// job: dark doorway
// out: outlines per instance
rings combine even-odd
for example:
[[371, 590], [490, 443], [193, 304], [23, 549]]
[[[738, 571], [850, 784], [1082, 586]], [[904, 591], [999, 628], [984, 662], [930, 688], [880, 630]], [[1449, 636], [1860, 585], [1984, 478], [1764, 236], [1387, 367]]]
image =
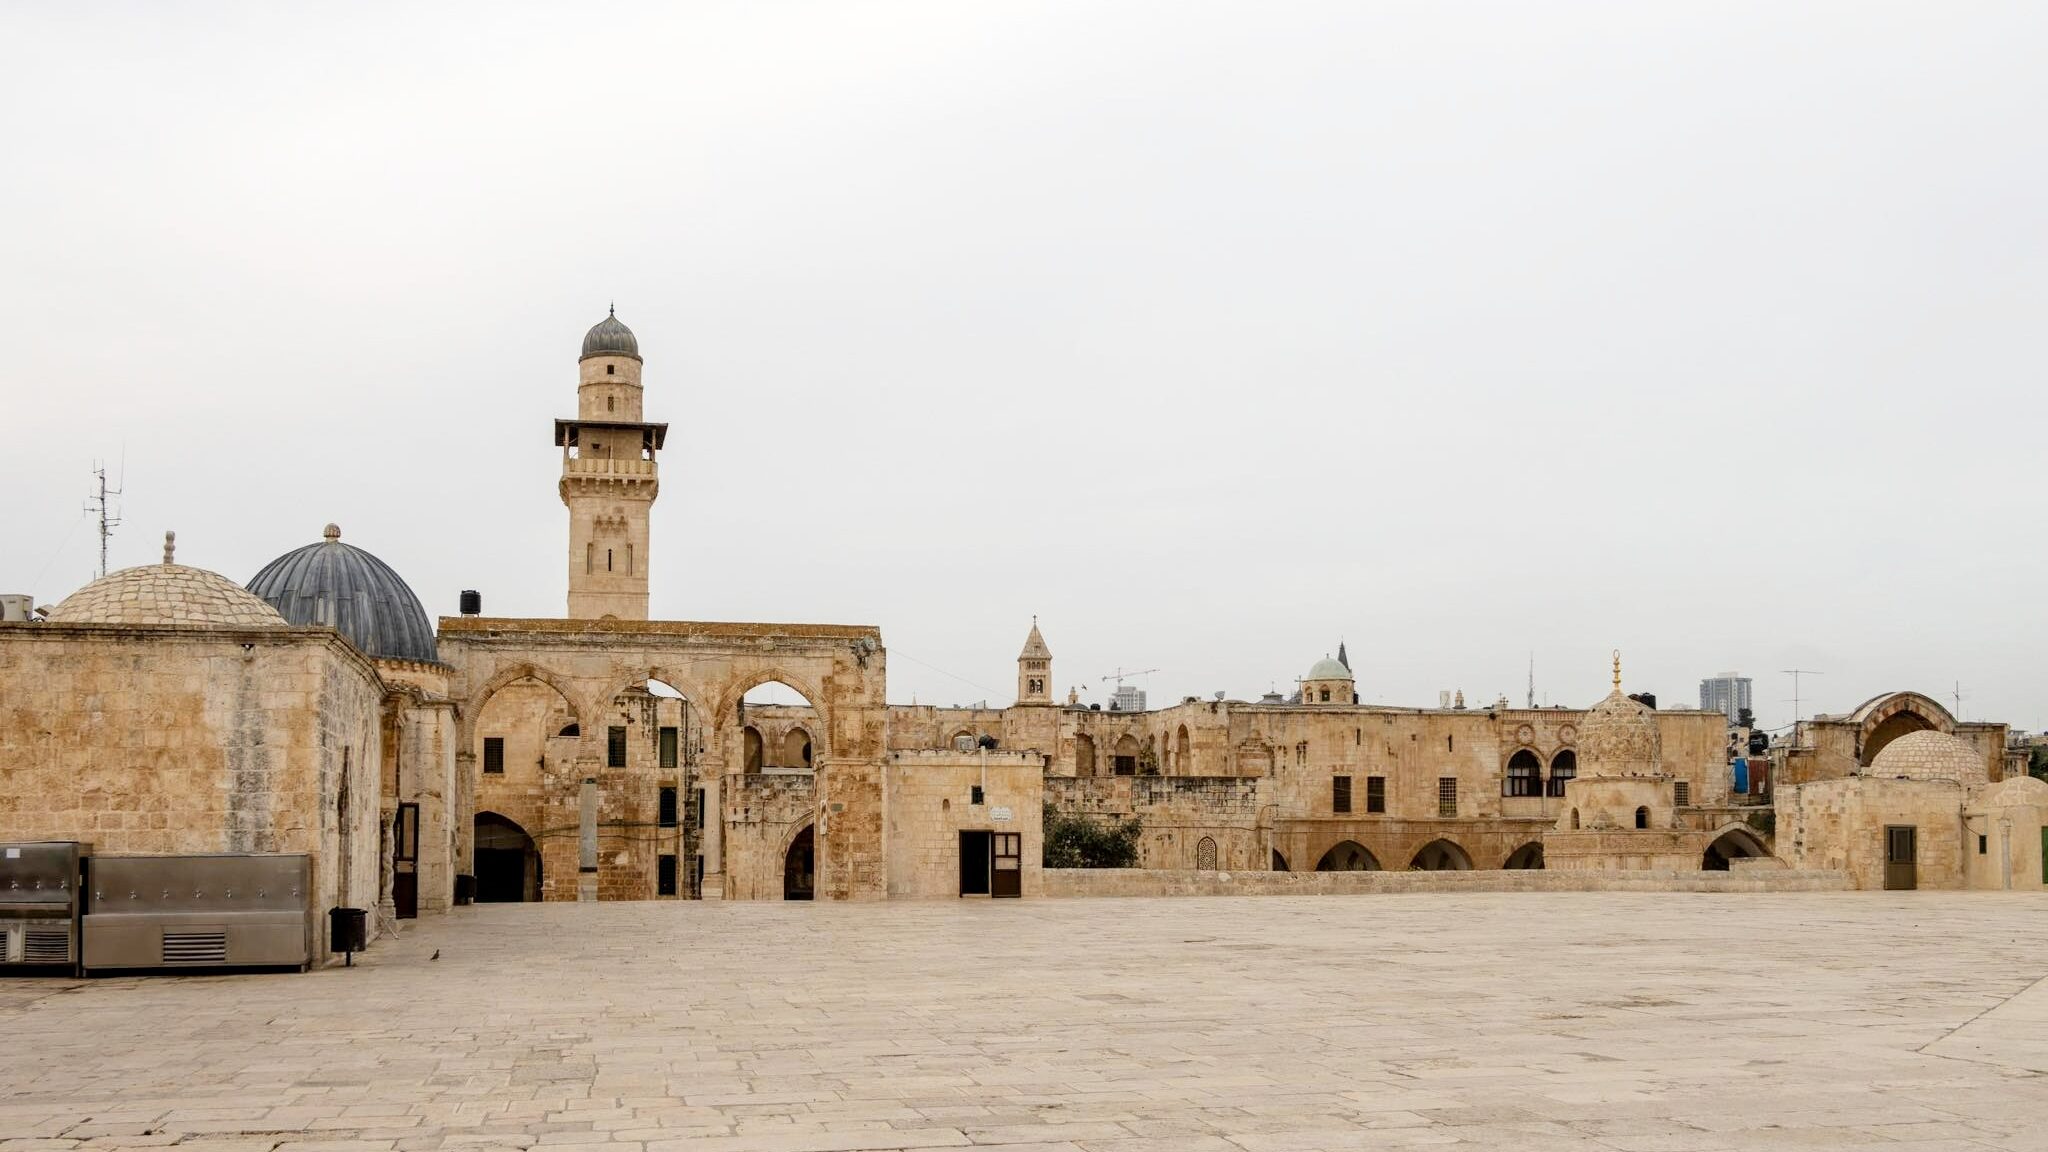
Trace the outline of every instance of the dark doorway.
[[786, 854], [783, 899], [788, 900], [812, 900], [814, 890], [814, 836], [813, 827], [807, 826], [793, 840]]
[[418, 803], [400, 803], [397, 809], [393, 832], [393, 898], [397, 919], [417, 918], [418, 913], [418, 876], [417, 872], [419, 808]]
[[991, 897], [1010, 898], [1021, 897], [1021, 862], [1022, 854], [1020, 833], [993, 832], [993, 868], [990, 890]]
[[1913, 890], [1917, 888], [1917, 828], [1913, 826], [1894, 826], [1885, 826], [1885, 866], [1884, 889], [1889, 890]]
[[495, 813], [485, 812], [476, 816], [474, 849], [477, 903], [538, 901], [540, 897], [541, 861], [531, 837], [517, 824]]
[[992, 832], [985, 830], [961, 830], [960, 835], [960, 895], [988, 895], [991, 891]]

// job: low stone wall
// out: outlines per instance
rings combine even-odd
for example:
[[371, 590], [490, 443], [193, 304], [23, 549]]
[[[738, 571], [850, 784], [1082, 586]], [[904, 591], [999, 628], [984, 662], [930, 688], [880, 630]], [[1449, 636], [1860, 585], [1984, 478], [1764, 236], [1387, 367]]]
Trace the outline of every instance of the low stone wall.
[[1283, 896], [1442, 892], [1580, 892], [1587, 891], [1782, 892], [1849, 891], [1853, 886], [1844, 872], [1824, 870], [1758, 869], [1725, 872], [1689, 871], [1569, 871], [1522, 870], [1329, 872], [1209, 871], [1133, 869], [1043, 869], [1040, 889], [1048, 897], [1211, 896]]

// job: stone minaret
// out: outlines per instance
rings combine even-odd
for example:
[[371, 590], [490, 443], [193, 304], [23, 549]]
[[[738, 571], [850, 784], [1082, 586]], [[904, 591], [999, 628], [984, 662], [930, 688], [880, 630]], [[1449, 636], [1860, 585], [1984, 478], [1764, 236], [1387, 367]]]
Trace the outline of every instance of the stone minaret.
[[1050, 670], [1051, 654], [1039, 630], [1034, 616], [1033, 626], [1018, 659], [1018, 679], [1017, 704], [1052, 704]]
[[559, 494], [570, 512], [567, 616], [573, 619], [648, 619], [649, 513], [658, 493], [658, 454], [665, 442], [666, 424], [642, 421], [642, 364], [634, 334], [612, 314], [586, 333], [579, 362], [578, 413], [576, 419], [555, 421], [556, 444], [564, 450]]

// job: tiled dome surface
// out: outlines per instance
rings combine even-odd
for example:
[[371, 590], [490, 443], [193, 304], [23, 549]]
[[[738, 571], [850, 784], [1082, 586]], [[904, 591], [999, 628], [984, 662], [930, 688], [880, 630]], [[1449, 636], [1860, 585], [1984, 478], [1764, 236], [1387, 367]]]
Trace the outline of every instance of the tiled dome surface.
[[145, 625], [187, 625], [237, 627], [285, 627], [286, 621], [269, 604], [217, 573], [177, 564], [153, 564], [120, 570], [86, 585], [60, 603], [48, 617], [52, 622]]

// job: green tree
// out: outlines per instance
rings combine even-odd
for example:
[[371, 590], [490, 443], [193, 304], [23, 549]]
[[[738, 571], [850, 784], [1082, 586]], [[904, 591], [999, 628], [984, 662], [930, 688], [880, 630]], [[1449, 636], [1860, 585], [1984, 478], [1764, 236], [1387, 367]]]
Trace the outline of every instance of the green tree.
[[1143, 829], [1137, 817], [1099, 821], [1082, 815], [1063, 813], [1050, 803], [1043, 806], [1043, 866], [1050, 868], [1131, 868], [1137, 866], [1139, 854], [1138, 842]]

